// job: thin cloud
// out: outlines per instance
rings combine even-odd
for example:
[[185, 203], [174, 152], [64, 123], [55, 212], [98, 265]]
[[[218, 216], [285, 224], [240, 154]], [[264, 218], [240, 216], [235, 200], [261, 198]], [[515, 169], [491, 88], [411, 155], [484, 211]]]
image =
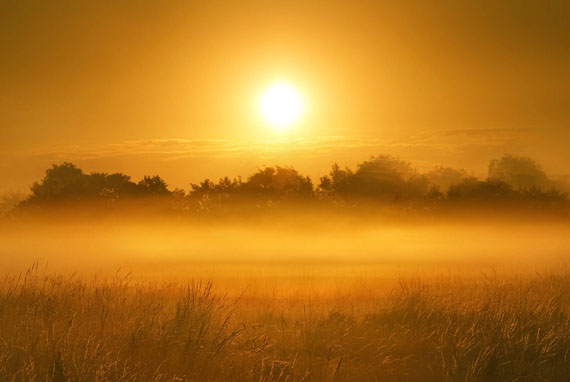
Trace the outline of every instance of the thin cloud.
[[285, 138], [269, 140], [196, 140], [173, 139], [136, 140], [110, 144], [98, 147], [83, 148], [72, 146], [56, 150], [35, 152], [31, 156], [47, 156], [64, 159], [78, 159], [85, 160], [103, 158], [139, 155], [151, 156], [167, 160], [186, 158], [193, 158], [206, 156], [211, 157], [231, 157], [255, 154], [275, 154], [299, 151], [312, 151], [329, 152], [341, 149], [367, 148], [391, 146], [385, 142], [363, 138], [358, 138], [338, 136], [328, 137], [304, 138], [291, 139]]
[[374, 155], [389, 154], [409, 161], [420, 170], [429, 170], [438, 164], [472, 171], [479, 176], [486, 176], [488, 162], [506, 153], [529, 156], [540, 161], [549, 172], [561, 174], [566, 174], [570, 160], [564, 138], [566, 133], [561, 129], [499, 129], [449, 129], [387, 139], [347, 136], [328, 136], [247, 140], [209, 139], [198, 140], [178, 139], [158, 139], [134, 140], [90, 147], [68, 146], [54, 147], [50, 150], [0, 153], [0, 187], [23, 188], [40, 178], [45, 170], [53, 163], [72, 162], [89, 171], [121, 171], [137, 177], [149, 172], [163, 174], [173, 185], [180, 186], [207, 177], [247, 175], [258, 166], [269, 165], [290, 165], [313, 177], [318, 177], [329, 171], [331, 164], [335, 162], [352, 167]]

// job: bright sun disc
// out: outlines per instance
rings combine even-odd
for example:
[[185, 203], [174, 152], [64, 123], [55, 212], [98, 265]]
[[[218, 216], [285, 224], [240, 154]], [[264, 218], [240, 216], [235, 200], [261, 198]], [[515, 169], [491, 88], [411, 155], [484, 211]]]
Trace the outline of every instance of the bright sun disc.
[[298, 119], [303, 110], [303, 102], [298, 92], [291, 86], [284, 82], [278, 82], [273, 84], [261, 95], [259, 104], [261, 115], [272, 127], [281, 129], [289, 126]]

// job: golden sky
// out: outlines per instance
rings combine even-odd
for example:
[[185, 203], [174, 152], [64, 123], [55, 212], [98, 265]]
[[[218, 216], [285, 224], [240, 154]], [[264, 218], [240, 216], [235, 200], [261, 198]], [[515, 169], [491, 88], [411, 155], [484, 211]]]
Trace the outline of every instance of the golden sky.
[[[312, 175], [322, 171], [334, 161], [351, 165], [383, 151], [428, 167], [436, 163], [465, 167], [481, 174], [490, 158], [505, 152], [536, 157], [551, 172], [569, 173], [570, 159], [570, 57], [570, 2], [566, 1], [298, 1], [157, 1], [3, 0], [0, 4], [0, 187], [22, 187], [36, 179], [52, 161], [71, 160], [90, 170], [123, 171], [138, 177], [145, 173], [161, 173], [172, 184], [181, 187], [204, 176], [245, 175], [260, 165], [291, 164]], [[306, 101], [306, 112], [290, 132], [278, 134], [264, 126], [254, 107], [256, 97], [275, 79], [285, 79], [294, 85]]]

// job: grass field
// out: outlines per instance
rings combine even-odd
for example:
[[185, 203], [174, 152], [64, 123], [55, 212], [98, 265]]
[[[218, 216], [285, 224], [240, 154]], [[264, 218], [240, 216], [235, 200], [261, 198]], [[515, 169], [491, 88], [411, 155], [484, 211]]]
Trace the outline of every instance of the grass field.
[[570, 373], [570, 272], [502, 276], [494, 273], [475, 276], [408, 276], [379, 280], [363, 278], [339, 285], [332, 282], [317, 293], [300, 292], [285, 285], [241, 290], [219, 289], [209, 281], [183, 283], [133, 279], [120, 272], [113, 276], [86, 279], [47, 273], [35, 266], [22, 275], [3, 277], [0, 286], [0, 381], [385, 381], [563, 381]]
[[443, 222], [367, 223], [353, 219], [292, 219], [288, 221], [190, 223], [178, 221], [11, 221], [0, 228], [0, 381], [80, 382], [241, 381], [261, 382], [276, 381], [464, 381], [564, 381], [570, 373], [570, 272], [565, 265], [570, 246], [567, 223], [526, 221], [467, 223]]

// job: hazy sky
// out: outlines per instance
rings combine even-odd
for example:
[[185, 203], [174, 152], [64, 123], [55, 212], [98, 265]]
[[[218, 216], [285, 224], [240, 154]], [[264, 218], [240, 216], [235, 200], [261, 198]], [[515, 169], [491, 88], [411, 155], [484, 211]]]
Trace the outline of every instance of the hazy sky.
[[[40, 176], [52, 161], [72, 160], [89, 170], [124, 171], [136, 176], [158, 172], [174, 185], [183, 186], [204, 176], [240, 175], [264, 164], [292, 164], [309, 173], [319, 172], [335, 161], [351, 165], [380, 152], [392, 153], [426, 167], [439, 162], [483, 173], [487, 160], [504, 152], [533, 156], [554, 173], [570, 173], [570, 6], [568, 1], [319, 1], [156, 1], [2, 0], [0, 4], [0, 187], [22, 187]], [[277, 135], [262, 123], [254, 107], [256, 96], [275, 79], [286, 79], [297, 87], [307, 102], [305, 117], [289, 132]]]

